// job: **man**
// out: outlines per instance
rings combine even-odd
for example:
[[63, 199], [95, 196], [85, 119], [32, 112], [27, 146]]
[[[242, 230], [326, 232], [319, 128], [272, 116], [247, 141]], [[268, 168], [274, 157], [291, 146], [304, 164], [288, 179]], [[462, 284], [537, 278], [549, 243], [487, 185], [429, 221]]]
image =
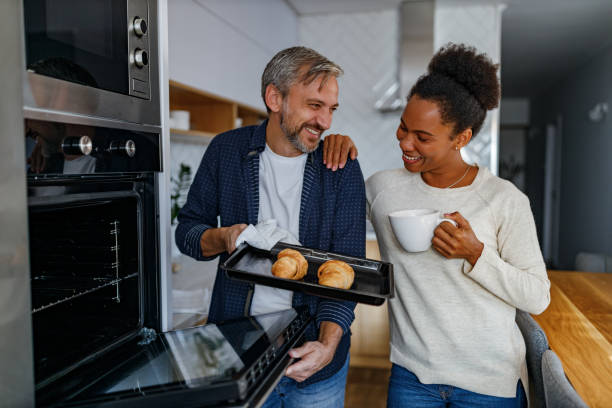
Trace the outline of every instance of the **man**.
[[[223, 263], [235, 248], [235, 240], [247, 225], [274, 218], [280, 227], [292, 233], [304, 246], [355, 256], [365, 256], [365, 198], [363, 177], [357, 161], [348, 161], [344, 167], [335, 171], [338, 156], [347, 157], [346, 141], [335, 137], [324, 153], [319, 144], [323, 132], [331, 126], [332, 116], [338, 105], [338, 76], [342, 74], [341, 68], [313, 50], [303, 47], [292, 47], [276, 54], [265, 68], [262, 78], [262, 95], [270, 118], [259, 126], [251, 126], [230, 131], [215, 137], [207, 149], [188, 195], [187, 202], [179, 214], [176, 241], [181, 251], [199, 260], [209, 260], [220, 254]], [[319, 407], [343, 407], [354, 303], [337, 301], [231, 280], [218, 270], [208, 320], [212, 322], [240, 316], [272, 312], [306, 304], [316, 320], [306, 330], [306, 344], [290, 351], [291, 356], [300, 360], [289, 367], [285, 376], [268, 399], [264, 407], [284, 406], [297, 407], [312, 405]], [[216, 228], [219, 215], [221, 227]]]

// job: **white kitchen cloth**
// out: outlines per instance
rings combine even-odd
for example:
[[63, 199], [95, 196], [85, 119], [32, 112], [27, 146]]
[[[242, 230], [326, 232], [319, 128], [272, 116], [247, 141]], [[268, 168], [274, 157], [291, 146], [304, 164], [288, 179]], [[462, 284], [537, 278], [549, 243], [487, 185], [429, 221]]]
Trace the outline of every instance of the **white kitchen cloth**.
[[281, 241], [288, 244], [301, 245], [297, 238], [288, 231], [278, 227], [276, 219], [270, 219], [261, 222], [256, 225], [250, 224], [238, 237], [235, 243], [236, 247], [245, 242], [256, 248], [264, 250], [270, 250], [277, 242]]

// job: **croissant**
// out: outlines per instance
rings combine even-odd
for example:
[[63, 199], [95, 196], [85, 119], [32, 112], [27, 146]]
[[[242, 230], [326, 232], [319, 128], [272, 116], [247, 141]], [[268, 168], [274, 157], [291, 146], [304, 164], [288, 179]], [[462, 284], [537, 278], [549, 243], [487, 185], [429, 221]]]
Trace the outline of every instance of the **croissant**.
[[298, 280], [302, 279], [307, 274], [308, 264], [301, 252], [288, 248], [279, 252], [276, 262], [272, 266], [272, 274], [278, 277], [287, 279]]
[[319, 267], [318, 272], [319, 284], [344, 289], [348, 289], [352, 286], [354, 279], [354, 271], [352, 267], [345, 262], [337, 260], [331, 260], [324, 263]]

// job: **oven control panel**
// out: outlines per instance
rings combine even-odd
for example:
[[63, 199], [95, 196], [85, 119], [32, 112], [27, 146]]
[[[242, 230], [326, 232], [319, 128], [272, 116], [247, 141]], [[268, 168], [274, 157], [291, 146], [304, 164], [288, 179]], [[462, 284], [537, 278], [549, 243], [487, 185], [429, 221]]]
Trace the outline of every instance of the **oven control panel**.
[[74, 124], [26, 119], [25, 123], [26, 135], [26, 152], [25, 165], [29, 176], [56, 176], [60, 174], [82, 175], [94, 173], [98, 174], [123, 172], [154, 172], [161, 171], [160, 134], [156, 133]]

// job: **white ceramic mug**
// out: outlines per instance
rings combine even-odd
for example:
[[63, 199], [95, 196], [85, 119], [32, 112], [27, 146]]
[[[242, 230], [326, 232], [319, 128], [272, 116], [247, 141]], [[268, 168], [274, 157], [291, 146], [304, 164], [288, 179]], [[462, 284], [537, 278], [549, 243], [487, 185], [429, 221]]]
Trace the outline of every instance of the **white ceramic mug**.
[[388, 215], [394, 234], [403, 248], [408, 252], [422, 252], [428, 250], [431, 244], [435, 228], [442, 222], [449, 222], [456, 226], [456, 222], [450, 219], [443, 218], [440, 211], [432, 209], [410, 209], [408, 210], [402, 210], [393, 212]]

